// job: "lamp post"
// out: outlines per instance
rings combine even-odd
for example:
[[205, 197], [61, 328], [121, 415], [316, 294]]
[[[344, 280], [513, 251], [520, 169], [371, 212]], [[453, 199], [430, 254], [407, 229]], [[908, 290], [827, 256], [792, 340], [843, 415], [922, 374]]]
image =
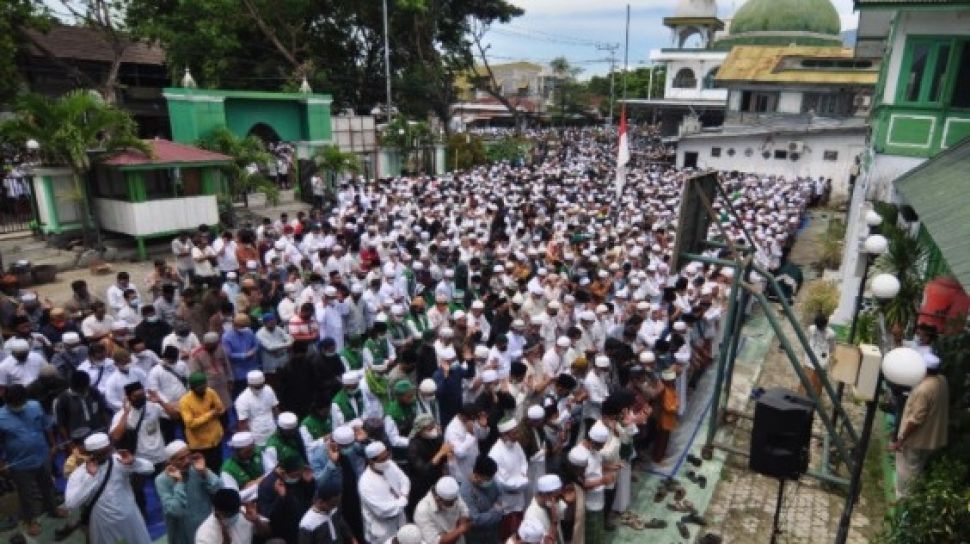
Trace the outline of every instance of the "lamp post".
[[389, 40], [388, 5], [387, 0], [383, 0], [382, 5], [383, 9], [384, 51], [386, 90], [386, 108], [387, 122], [390, 123], [392, 112], [392, 92]]
[[[920, 354], [911, 348], [897, 348], [885, 354], [876, 381], [873, 397], [867, 404], [862, 433], [855, 451], [846, 503], [841, 516], [835, 540], [835, 544], [845, 544], [848, 535], [852, 512], [860, 490], [862, 471], [872, 432], [876, 412], [882, 387], [883, 375], [889, 380], [902, 385], [914, 385], [920, 381], [925, 373], [925, 365]], [[897, 277], [891, 274], [879, 274], [873, 280], [871, 288], [873, 295], [879, 303], [893, 298], [899, 293], [901, 285]]]
[[[865, 288], [867, 281], [870, 268], [875, 258], [879, 255], [885, 252], [888, 248], [888, 240], [884, 237], [878, 234], [874, 234], [869, 236], [863, 244], [863, 251], [866, 260], [864, 269], [855, 301], [855, 305], [848, 338], [849, 344], [854, 344], [857, 330], [858, 317], [861, 307]], [[871, 210], [866, 213], [865, 219], [870, 231], [878, 227], [882, 222], [882, 217], [877, 213]]]

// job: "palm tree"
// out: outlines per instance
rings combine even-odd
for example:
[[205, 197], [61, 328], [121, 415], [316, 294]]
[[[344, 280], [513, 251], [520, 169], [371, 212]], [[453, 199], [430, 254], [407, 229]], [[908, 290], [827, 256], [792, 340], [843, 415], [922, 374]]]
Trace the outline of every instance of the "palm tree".
[[223, 169], [230, 182], [230, 208], [236, 197], [242, 195], [245, 199], [248, 194], [255, 192], [264, 192], [270, 202], [277, 202], [279, 191], [277, 186], [270, 182], [257, 168], [265, 165], [274, 158], [266, 149], [263, 141], [253, 134], [242, 139], [223, 125], [215, 128], [196, 144], [201, 148], [231, 156], [234, 161]]
[[315, 163], [318, 168], [329, 173], [328, 180], [330, 188], [332, 189], [335, 179], [342, 174], [346, 173], [357, 174], [361, 172], [362, 168], [362, 164], [359, 156], [351, 152], [344, 152], [336, 145], [327, 145], [317, 148], [313, 157]]
[[95, 229], [96, 240], [91, 239], [91, 216], [85, 186], [85, 181], [91, 169], [93, 156], [99, 154], [109, 154], [127, 149], [136, 149], [148, 155], [152, 155], [152, 148], [137, 137], [137, 126], [129, 114], [106, 103], [95, 93], [85, 90], [77, 90], [56, 99], [52, 99], [36, 94], [29, 94], [20, 98], [16, 104], [14, 118], [0, 125], [0, 132], [10, 141], [22, 143], [33, 140], [39, 143], [39, 153], [43, 164], [51, 166], [63, 166], [71, 169], [74, 186], [72, 197], [81, 208], [82, 228], [86, 245], [94, 244], [100, 249], [100, 231]]

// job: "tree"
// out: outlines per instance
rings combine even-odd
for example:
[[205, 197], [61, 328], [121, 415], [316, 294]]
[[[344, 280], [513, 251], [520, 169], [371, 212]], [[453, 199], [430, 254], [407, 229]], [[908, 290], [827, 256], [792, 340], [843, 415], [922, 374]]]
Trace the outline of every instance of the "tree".
[[25, 95], [17, 102], [14, 118], [0, 125], [0, 133], [10, 140], [22, 144], [31, 139], [39, 143], [39, 152], [44, 165], [70, 167], [74, 184], [74, 197], [81, 207], [82, 226], [86, 244], [100, 246], [100, 234], [95, 228], [96, 242], [91, 237], [90, 212], [84, 184], [92, 165], [92, 156], [96, 154], [109, 154], [128, 149], [136, 149], [151, 156], [152, 148], [138, 137], [135, 123], [128, 113], [104, 102], [101, 98], [86, 90], [77, 90], [56, 99], [52, 99], [34, 94]]
[[389, 147], [394, 147], [400, 150], [406, 170], [413, 172], [423, 170], [422, 166], [427, 162], [423, 154], [434, 142], [434, 137], [428, 124], [423, 122], [408, 121], [404, 116], [398, 116], [389, 123], [382, 134], [381, 139], [382, 144]]
[[[651, 79], [650, 67], [641, 67], [626, 73], [627, 93], [628, 97], [643, 99], [650, 97], [656, 99], [663, 98], [665, 77], [665, 66], [653, 66], [653, 75]], [[621, 99], [624, 74], [622, 70], [616, 70], [603, 76], [592, 76], [585, 86], [591, 94], [607, 98], [600, 105], [601, 112], [605, 115], [611, 110], [609, 100], [610, 94], [610, 81], [611, 73], [615, 78], [615, 100]], [[618, 116], [620, 109], [614, 101], [613, 108], [614, 116]]]
[[51, 20], [48, 10], [42, 3], [31, 0], [1, 0], [0, 5], [0, 104], [8, 104], [16, 97], [20, 90], [23, 79], [18, 62], [25, 53], [27, 47], [30, 41], [27, 29], [45, 30], [49, 25]]
[[505, 95], [492, 69], [487, 57], [488, 45], [483, 45], [483, 39], [488, 30], [488, 25], [482, 25], [472, 32], [472, 39], [478, 54], [478, 59], [481, 64], [484, 73], [480, 73], [473, 68], [470, 72], [473, 86], [483, 90], [505, 107], [512, 117], [514, 129], [518, 134], [521, 128], [519, 120], [520, 116], [518, 109]]
[[249, 194], [255, 192], [262, 192], [266, 194], [269, 201], [274, 202], [278, 201], [278, 187], [272, 183], [260, 172], [259, 167], [266, 165], [273, 157], [266, 149], [262, 141], [256, 135], [250, 135], [244, 138], [238, 137], [226, 127], [222, 126], [214, 129], [196, 143], [199, 147], [233, 157], [233, 162], [222, 169], [229, 179], [230, 195], [234, 202], [239, 195], [245, 197]]
[[342, 151], [338, 145], [327, 145], [317, 148], [314, 154], [313, 159], [317, 167], [329, 173], [329, 179], [331, 186], [336, 178], [342, 174], [347, 173], [358, 174], [362, 169], [362, 164], [359, 156], [354, 153]]

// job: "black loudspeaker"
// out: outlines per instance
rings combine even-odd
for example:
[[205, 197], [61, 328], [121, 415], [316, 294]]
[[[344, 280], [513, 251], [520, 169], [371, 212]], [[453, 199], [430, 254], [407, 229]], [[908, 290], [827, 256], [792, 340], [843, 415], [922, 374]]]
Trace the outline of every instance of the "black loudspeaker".
[[749, 465], [750, 470], [770, 477], [795, 480], [807, 471], [814, 409], [814, 402], [782, 387], [764, 391], [756, 403], [750, 448]]

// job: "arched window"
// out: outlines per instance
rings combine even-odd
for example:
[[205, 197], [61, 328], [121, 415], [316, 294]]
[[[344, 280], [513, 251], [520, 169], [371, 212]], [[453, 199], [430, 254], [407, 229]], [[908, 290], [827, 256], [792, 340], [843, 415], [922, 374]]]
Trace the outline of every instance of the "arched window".
[[703, 83], [703, 89], [713, 89], [717, 88], [717, 84], [715, 79], [718, 73], [719, 67], [715, 67], [710, 70], [704, 78]]
[[697, 84], [696, 78], [694, 72], [688, 68], [682, 68], [677, 73], [673, 82], [673, 87], [685, 89], [690, 88], [696, 88]]

